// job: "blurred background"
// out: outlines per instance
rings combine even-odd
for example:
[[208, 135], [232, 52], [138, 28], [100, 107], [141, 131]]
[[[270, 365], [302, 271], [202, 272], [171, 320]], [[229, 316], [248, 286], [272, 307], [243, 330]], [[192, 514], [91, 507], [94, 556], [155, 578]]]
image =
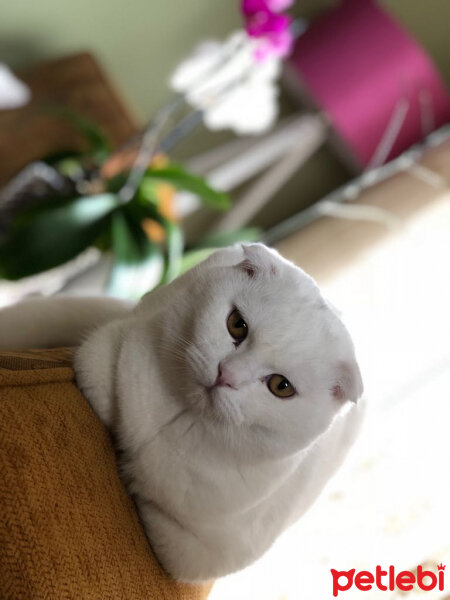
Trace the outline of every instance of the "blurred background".
[[[286, 20], [282, 47], [278, 31], [255, 30], [255, 15], [231, 0], [151, 0], [79, 2], [74, 6], [50, 0], [33, 3], [17, 0], [2, 6], [0, 33], [0, 161], [0, 307], [35, 294], [105, 294], [137, 298], [160, 282], [168, 282], [219, 246], [241, 240], [263, 240], [311, 274], [342, 314], [353, 335], [370, 403], [364, 429], [350, 457], [309, 512], [255, 566], [215, 583], [211, 599], [323, 600], [332, 596], [330, 568], [374, 571], [376, 564], [414, 571], [419, 564], [436, 571], [436, 564], [450, 562], [449, 402], [450, 398], [450, 287], [448, 271], [450, 252], [450, 49], [448, 0], [341, 0], [304, 0], [282, 3]], [[364, 597], [394, 599], [405, 594], [374, 589]], [[218, 42], [191, 56], [198, 43], [215, 38]], [[432, 591], [427, 597], [442, 600], [450, 598], [449, 586], [445, 592]], [[362, 593], [352, 588], [344, 597], [358, 599]], [[225, 41], [233, 31], [239, 31], [237, 41]], [[254, 58], [262, 47], [267, 56]], [[428, 594], [410, 592], [410, 599]]]
[[[213, 0], [192, 0], [188, 3], [172, 0], [133, 1], [129, 8], [117, 0], [92, 2], [82, 1], [72, 10], [53, 0], [44, 0], [36, 4], [20, 0], [2, 5], [2, 18], [0, 24], [0, 59], [16, 69], [22, 69], [41, 61], [58, 58], [85, 50], [92, 52], [116, 86], [136, 120], [142, 123], [171, 96], [167, 83], [169, 75], [184, 56], [189, 53], [200, 39], [210, 37], [222, 39], [230, 32], [242, 25], [238, 2]], [[448, 84], [450, 80], [450, 57], [448, 37], [448, 24], [450, 20], [450, 6], [447, 0], [431, 0], [425, 5], [419, 0], [381, 0], [381, 4], [400, 20], [424, 45], [439, 68], [442, 76]], [[326, 193], [349, 178], [349, 173], [325, 146], [311, 158], [302, 170], [301, 177], [295, 176], [285, 186], [279, 218], [286, 216], [302, 205], [318, 200]], [[295, 3], [290, 12], [309, 20], [316, 18], [338, 3], [334, 0], [303, 0]], [[218, 142], [217, 134], [228, 138], [226, 133], [216, 134], [213, 142], [208, 134], [200, 130], [187, 140], [179, 151], [183, 157], [195, 154]], [[269, 206], [258, 217], [258, 222], [269, 225], [274, 216]], [[284, 93], [282, 101], [285, 113], [296, 110], [291, 97]]]

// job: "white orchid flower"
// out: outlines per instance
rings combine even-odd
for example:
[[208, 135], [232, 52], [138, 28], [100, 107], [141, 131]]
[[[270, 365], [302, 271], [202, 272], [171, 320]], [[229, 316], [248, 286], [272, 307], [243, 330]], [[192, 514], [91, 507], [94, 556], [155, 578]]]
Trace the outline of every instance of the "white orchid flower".
[[193, 53], [177, 67], [171, 78], [171, 87], [184, 95], [186, 100], [191, 106], [204, 112], [204, 122], [207, 127], [214, 130], [230, 128], [239, 134], [256, 134], [267, 130], [274, 122], [278, 113], [277, 99], [278, 93], [277, 80], [280, 72], [281, 58], [276, 56], [269, 56], [263, 61], [258, 61], [255, 57], [256, 41], [248, 36], [243, 30], [234, 33], [223, 43], [213, 40], [206, 41], [197, 46]]

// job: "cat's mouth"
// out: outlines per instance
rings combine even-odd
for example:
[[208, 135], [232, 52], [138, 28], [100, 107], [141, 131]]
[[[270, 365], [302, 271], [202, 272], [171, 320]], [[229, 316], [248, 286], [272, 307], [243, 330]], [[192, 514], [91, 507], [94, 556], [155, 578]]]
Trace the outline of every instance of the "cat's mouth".
[[204, 409], [206, 413], [215, 418], [220, 417], [218, 418], [229, 423], [238, 424], [242, 423], [242, 416], [241, 412], [234, 402], [229, 397], [229, 390], [225, 390], [223, 387], [215, 385], [209, 386], [203, 385], [203, 393], [205, 400], [205, 404]]
[[207, 398], [210, 403], [214, 403], [218, 401], [220, 399], [219, 396], [220, 393], [218, 387], [215, 385], [207, 386], [209, 385], [203, 385], [202, 387], [205, 394]]

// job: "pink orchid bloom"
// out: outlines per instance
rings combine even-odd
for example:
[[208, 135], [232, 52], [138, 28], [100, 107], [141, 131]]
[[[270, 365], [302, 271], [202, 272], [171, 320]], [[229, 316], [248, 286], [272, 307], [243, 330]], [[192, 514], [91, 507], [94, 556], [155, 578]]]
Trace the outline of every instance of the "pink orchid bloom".
[[244, 15], [251, 15], [260, 11], [280, 12], [288, 8], [294, 4], [294, 0], [242, 0], [241, 9]]
[[268, 9], [267, 4], [265, 0], [242, 0], [241, 5], [241, 11], [245, 16], [252, 15], [261, 11], [265, 11]]
[[276, 14], [267, 10], [261, 11], [247, 17], [246, 28], [248, 34], [253, 37], [260, 37], [274, 34], [278, 34], [287, 30], [288, 30], [291, 20], [287, 15]]
[[276, 56], [283, 58], [289, 55], [293, 46], [294, 38], [289, 30], [285, 30], [285, 31], [267, 36], [261, 39], [260, 43], [255, 51], [255, 57], [257, 61], [262, 61], [271, 56]]
[[268, 36], [272, 49], [273, 53], [281, 57], [287, 56], [290, 52], [294, 41], [294, 37], [288, 28], [279, 32], [275, 32]]
[[294, 0], [266, 0], [267, 7], [271, 10], [275, 12], [280, 12], [285, 10], [290, 7], [294, 4]]
[[245, 26], [248, 35], [260, 40], [255, 52], [256, 59], [260, 61], [271, 55], [280, 57], [284, 57], [288, 55], [293, 45], [293, 37], [290, 31], [291, 18], [285, 14], [279, 14], [280, 11], [290, 6], [294, 0], [241, 0], [241, 9], [245, 19]]

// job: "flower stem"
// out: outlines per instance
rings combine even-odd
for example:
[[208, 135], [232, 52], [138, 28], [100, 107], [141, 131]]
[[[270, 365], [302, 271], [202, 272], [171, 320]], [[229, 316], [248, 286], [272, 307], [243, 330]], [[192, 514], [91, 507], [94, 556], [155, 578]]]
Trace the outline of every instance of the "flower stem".
[[204, 113], [201, 109], [196, 109], [187, 114], [182, 120], [175, 125], [175, 126], [160, 143], [159, 150], [164, 153], [168, 153], [175, 146], [187, 135], [193, 131], [202, 122]]
[[167, 104], [158, 110], [155, 116], [147, 125], [143, 132], [142, 139], [137, 156], [132, 167], [126, 182], [119, 192], [119, 196], [123, 204], [128, 203], [134, 196], [141, 181], [142, 177], [158, 147], [159, 138], [164, 128], [176, 112], [181, 108], [184, 103], [184, 97], [181, 95], [177, 95]]

